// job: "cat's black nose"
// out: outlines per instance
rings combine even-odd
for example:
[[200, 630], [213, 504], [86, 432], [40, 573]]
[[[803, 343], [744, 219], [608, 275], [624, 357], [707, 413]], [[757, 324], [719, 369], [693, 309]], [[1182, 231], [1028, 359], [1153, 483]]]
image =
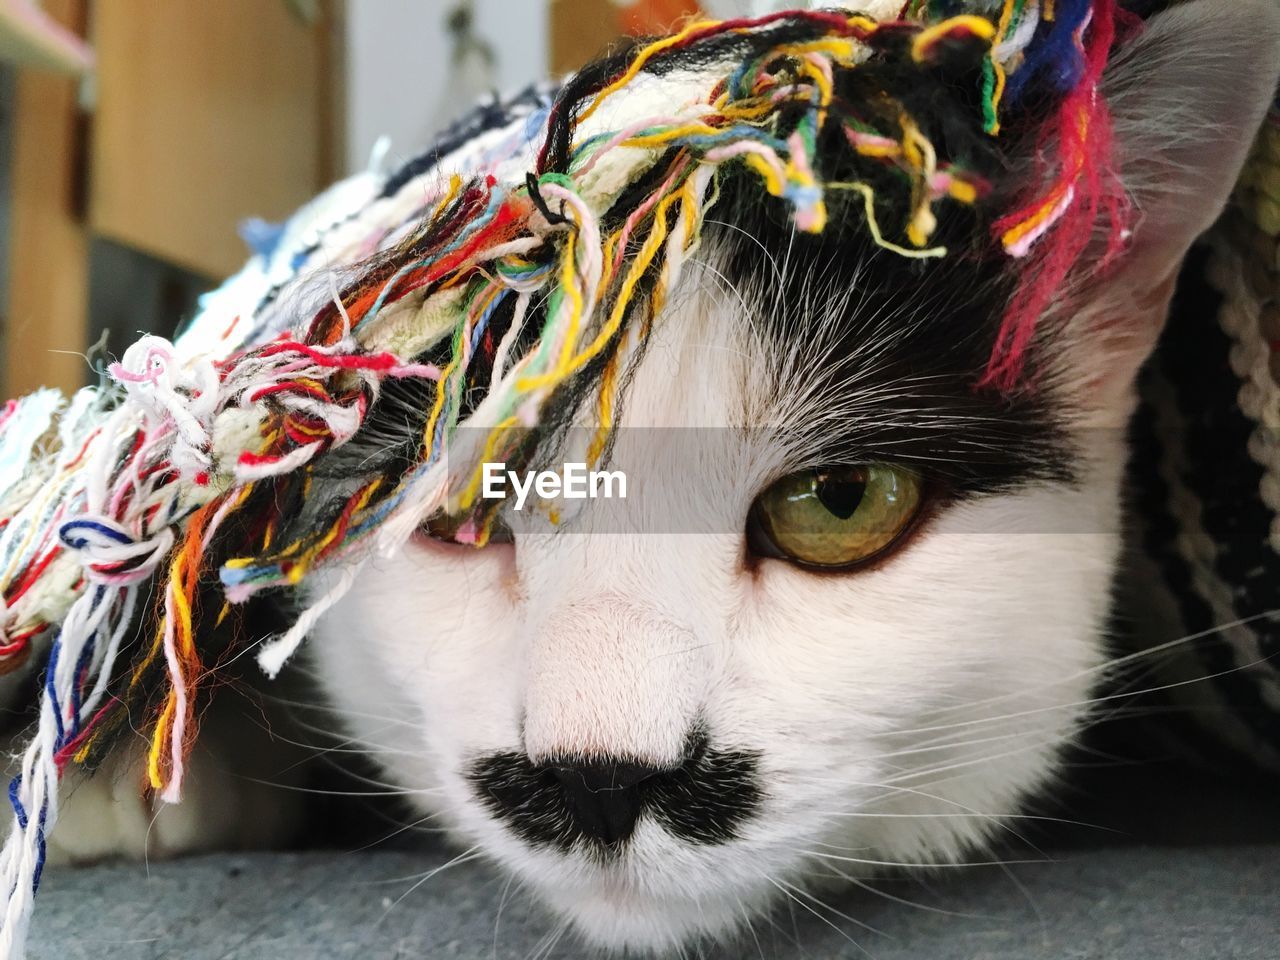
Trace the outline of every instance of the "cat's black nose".
[[671, 837], [690, 843], [721, 844], [737, 838], [739, 826], [759, 812], [763, 797], [759, 773], [759, 755], [750, 751], [715, 749], [700, 728], [689, 736], [684, 755], [669, 766], [646, 764], [633, 759], [587, 760], [564, 755], [535, 761], [523, 752], [502, 752], [475, 757], [464, 772], [482, 805], [526, 842], [536, 846], [549, 845], [567, 853], [586, 845], [598, 855], [620, 855], [642, 816]]
[[581, 762], [553, 765], [551, 770], [563, 794], [568, 811], [581, 834], [590, 839], [613, 846], [630, 838], [642, 808], [641, 783], [671, 771], [638, 763], [614, 762]]

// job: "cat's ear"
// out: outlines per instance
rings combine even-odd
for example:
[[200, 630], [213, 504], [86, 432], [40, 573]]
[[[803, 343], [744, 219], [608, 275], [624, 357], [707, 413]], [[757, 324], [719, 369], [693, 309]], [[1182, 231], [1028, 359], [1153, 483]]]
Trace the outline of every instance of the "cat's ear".
[[1092, 329], [1078, 330], [1088, 355], [1074, 357], [1077, 370], [1090, 370], [1088, 389], [1101, 410], [1123, 411], [1135, 371], [1153, 348], [1163, 326], [1179, 265], [1190, 246], [1222, 213], [1280, 79], [1280, 0], [1186, 0], [1148, 19], [1142, 30], [1114, 53], [1102, 83], [1114, 123], [1116, 164], [1134, 208], [1132, 239], [1110, 277], [1096, 289]]
[[1144, 29], [1116, 53], [1103, 81], [1113, 120], [1117, 163], [1136, 208], [1133, 239], [1128, 258], [1134, 281], [1157, 284], [1174, 270], [1190, 245], [1221, 214], [1280, 79], [1280, 0], [1188, 0], [1149, 19]]

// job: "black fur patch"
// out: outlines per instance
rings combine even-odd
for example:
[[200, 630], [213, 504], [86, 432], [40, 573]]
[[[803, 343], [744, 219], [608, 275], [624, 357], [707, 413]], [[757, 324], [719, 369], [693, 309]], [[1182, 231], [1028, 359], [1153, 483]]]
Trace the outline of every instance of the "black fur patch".
[[[978, 388], [1016, 280], [992, 233], [991, 219], [1017, 188], [1014, 160], [974, 129], [974, 60], [962, 51], [929, 70], [907, 69], [899, 58], [875, 59], [836, 76], [836, 98], [841, 110], [892, 129], [898, 102], [905, 107], [944, 160], [986, 177], [997, 189], [971, 206], [945, 200], [934, 206], [939, 223], [929, 245], [947, 247], [946, 257], [915, 260], [878, 246], [871, 236], [861, 193], [828, 190], [828, 225], [819, 235], [796, 232], [788, 203], [765, 194], [754, 175], [733, 166], [722, 172], [720, 199], [708, 215], [704, 232], [710, 249], [723, 252], [715, 265], [748, 302], [764, 305], [755, 325], [766, 342], [786, 344], [826, 343], [805, 374], [824, 386], [835, 408], [854, 401], [860, 410], [847, 431], [816, 438], [832, 463], [879, 459], [899, 461], [936, 476], [959, 494], [985, 494], [1033, 479], [1070, 480], [1071, 451], [1047, 391], [1034, 382], [1012, 395]], [[909, 213], [897, 170], [871, 168], [843, 143], [840, 126], [829, 123], [816, 152], [817, 179], [830, 183], [866, 182], [876, 191], [875, 219], [886, 236], [903, 244]], [[1009, 139], [1017, 141], [1016, 118]]]
[[[758, 774], [758, 753], [715, 749], [701, 730], [690, 737], [686, 760], [679, 768], [627, 780], [626, 785], [614, 788], [617, 804], [634, 807], [634, 816], [652, 818], [671, 834], [690, 843], [710, 845], [727, 843], [737, 837], [740, 826], [758, 813], [763, 797]], [[523, 753], [505, 752], [477, 758], [466, 773], [483, 805], [524, 841], [534, 846], [553, 847], [566, 853], [576, 849], [603, 856], [618, 855], [626, 845], [633, 825], [600, 825], [594, 822], [595, 812], [584, 813], [575, 797], [577, 788], [566, 790], [563, 770], [572, 767], [569, 761], [534, 764]], [[628, 761], [615, 761], [625, 769]]]
[[[1008, 394], [978, 388], [1002, 317], [1009, 287], [998, 263], [975, 256], [915, 261], [881, 249], [866, 236], [858, 194], [835, 206], [829, 228], [818, 236], [794, 231], [786, 208], [737, 175], [726, 179], [721, 200], [707, 222], [708, 245], [725, 253], [715, 266], [749, 303], [762, 305], [753, 327], [768, 348], [814, 343], [812, 365], [792, 374], [811, 378], [806, 392], [826, 395], [832, 408], [858, 409], [843, 428], [823, 420], [824, 435], [810, 438], [828, 464], [883, 460], [903, 463], [939, 479], [961, 496], [992, 493], [1032, 480], [1071, 480], [1071, 446], [1047, 391], [1029, 390]], [[939, 242], [960, 241], [974, 226], [971, 214], [954, 210], [941, 222]], [[787, 383], [757, 383], [747, 390], [785, 393]], [[805, 432], [806, 424], [792, 424], [789, 429]]]

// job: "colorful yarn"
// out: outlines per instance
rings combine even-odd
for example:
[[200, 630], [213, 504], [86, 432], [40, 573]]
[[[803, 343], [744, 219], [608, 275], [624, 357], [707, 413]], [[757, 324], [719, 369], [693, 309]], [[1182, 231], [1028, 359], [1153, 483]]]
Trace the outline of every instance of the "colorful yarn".
[[[984, 383], [1004, 389], [1015, 387], [1036, 325], [1084, 253], [1096, 221], [1104, 216], [1116, 241], [1125, 213], [1109, 183], [1109, 118], [1097, 88], [1114, 32], [1114, 0], [915, 5], [907, 21], [886, 22], [830, 10], [690, 24], [678, 33], [592, 65], [568, 81], [553, 101], [535, 89], [507, 107], [488, 104], [423, 157], [386, 176], [372, 170], [335, 187], [267, 237], [247, 269], [210, 297], [201, 318], [174, 343], [144, 336], [109, 370], [113, 383], [79, 392], [69, 403], [44, 390], [0, 410], [0, 670], [23, 668], [37, 642], [48, 649], [38, 727], [10, 789], [15, 824], [0, 860], [8, 900], [0, 924], [0, 955], [19, 958], [67, 763], [95, 764], [130, 719], [150, 724], [147, 785], [164, 801], [178, 801], [203, 678], [220, 651], [203, 649], [201, 587], [218, 577], [221, 608], [304, 583], [318, 567], [337, 571], [286, 632], [258, 648], [258, 662], [270, 676], [279, 671], [319, 617], [356, 582], [368, 557], [396, 550], [424, 518], [446, 510], [463, 541], [486, 543], [497, 506], [478, 497], [482, 462], [528, 460], [539, 427], [588, 410], [596, 421], [587, 453], [593, 464], [606, 454], [624, 373], [702, 239], [703, 222], [725, 176], [747, 177], [789, 211], [797, 231], [821, 233], [838, 214], [888, 254], [926, 262], [949, 255], [939, 217], [951, 207], [981, 208], [996, 194], [987, 178], [931, 141], [929, 123], [884, 89], [864, 105], [837, 95], [844, 81], [881, 70], [910, 79], [973, 63], [976, 143], [1021, 123], [1016, 112], [1030, 76], [1046, 76], [1061, 98], [1041, 145], [1041, 178], [1022, 207], [995, 220], [996, 235], [968, 256], [1007, 254], [1030, 261], [1006, 314]], [[331, 452], [357, 439], [386, 384], [397, 379], [423, 387], [422, 432], [394, 470], [354, 477], [326, 469]], [[149, 642], [122, 664], [119, 654], [153, 580], [162, 586], [145, 625]], [[339, 284], [329, 264], [360, 264]]]
[[1099, 88], [1116, 31], [1116, 0], [1061, 0], [1047, 41], [1060, 50], [1062, 31], [1070, 24], [1073, 55], [1049, 61], [1040, 58], [1032, 62], [1037, 70], [1053, 63], [1056, 83], [1073, 82], [1039, 153], [1042, 175], [1050, 185], [1023, 207], [997, 219], [994, 228], [1011, 257], [1032, 258], [1006, 312], [982, 383], [1004, 390], [1015, 389], [1037, 323], [1092, 240], [1100, 216], [1107, 229], [1106, 252], [1101, 261], [1105, 266], [1121, 251], [1129, 215], [1126, 195], [1111, 164], [1112, 136], [1110, 115]]

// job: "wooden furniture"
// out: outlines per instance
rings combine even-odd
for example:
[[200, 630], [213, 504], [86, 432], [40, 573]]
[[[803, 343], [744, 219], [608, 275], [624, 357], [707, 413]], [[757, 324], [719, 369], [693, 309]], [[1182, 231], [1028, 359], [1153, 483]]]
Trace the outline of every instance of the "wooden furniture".
[[235, 229], [238, 221], [248, 216], [283, 218], [333, 178], [331, 146], [324, 135], [329, 111], [327, 36], [319, 24], [307, 25], [278, 0], [219, 0], [215, 3], [98, 0], [91, 35], [99, 61], [90, 168], [89, 225], [96, 232], [216, 279], [237, 270], [246, 256]]
[[10, 282], [2, 392], [7, 397], [45, 385], [74, 389], [86, 381], [85, 345], [89, 236], [103, 236], [217, 281], [239, 267], [247, 255], [235, 227], [245, 217], [282, 218], [335, 177], [340, 148], [334, 105], [340, 86], [340, 56], [336, 55], [336, 3], [322, 4], [321, 17], [309, 23], [280, 0], [48, 0], [44, 8], [62, 23], [89, 36], [97, 55], [97, 70], [88, 88], [70, 78], [23, 69], [18, 76], [14, 124]]
[[[79, 81], [66, 75], [23, 70], [17, 77], [13, 122], [9, 290], [4, 342], [3, 396], [14, 396], [44, 385], [73, 388], [85, 381], [85, 361], [73, 351], [83, 347], [87, 298], [88, 240], [83, 220], [82, 165], [84, 154], [84, 126], [77, 103]], [[85, 0], [48, 0], [44, 8], [62, 23], [83, 29]]]

